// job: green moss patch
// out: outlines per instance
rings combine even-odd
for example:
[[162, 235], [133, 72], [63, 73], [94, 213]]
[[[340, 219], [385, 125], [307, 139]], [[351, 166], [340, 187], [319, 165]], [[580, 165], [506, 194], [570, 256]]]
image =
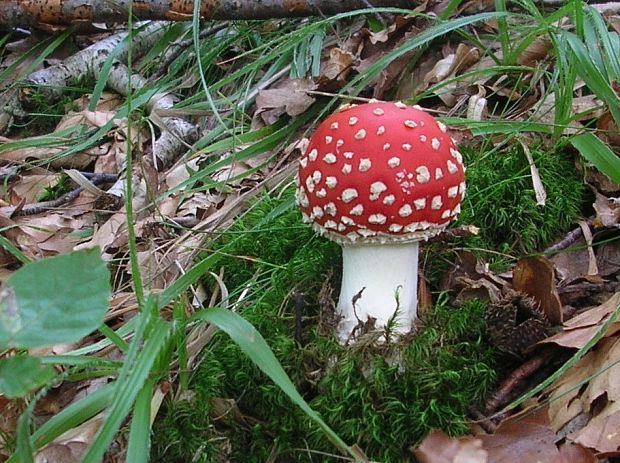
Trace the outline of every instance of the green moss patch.
[[494, 150], [481, 152], [462, 146], [467, 173], [467, 192], [459, 221], [481, 227], [480, 239], [470, 241], [472, 246], [508, 253], [519, 252], [529, 253], [546, 246], [570, 229], [580, 215], [586, 198], [586, 188], [574, 166], [572, 159], [563, 152], [547, 152], [537, 145], [529, 147], [547, 196], [545, 206], [537, 205], [529, 164], [520, 144], [516, 144], [501, 151]]
[[[342, 348], [319, 328], [324, 321], [319, 294], [327, 281], [337, 288], [339, 282], [326, 276], [331, 268], [339, 272], [340, 258], [338, 247], [316, 236], [302, 225], [288, 195], [281, 201], [265, 199], [213, 247], [222, 250], [221, 266], [225, 269], [224, 280], [233, 293], [232, 300], [245, 290], [247, 294], [236, 309], [261, 332], [305, 399], [347, 443], [359, 445], [373, 459], [385, 462], [402, 461], [408, 457], [408, 449], [433, 428], [441, 428], [452, 434], [465, 433], [467, 408], [482, 399], [495, 380], [495, 352], [484, 340], [483, 303], [471, 302], [460, 308], [449, 307], [446, 299], [425, 317], [416, 337], [399, 345], [371, 347], [360, 344], [353, 348]], [[194, 461], [207, 462], [228, 458], [234, 461], [263, 462], [274, 456], [276, 461], [334, 461], [334, 448], [319, 429], [250, 361], [228, 337], [220, 333], [211, 342], [192, 378], [189, 394], [183, 400], [169, 403], [164, 417], [156, 423], [153, 461], [180, 462]], [[295, 335], [298, 320], [301, 324], [301, 345]], [[271, 220], [274, 209], [283, 212]]]

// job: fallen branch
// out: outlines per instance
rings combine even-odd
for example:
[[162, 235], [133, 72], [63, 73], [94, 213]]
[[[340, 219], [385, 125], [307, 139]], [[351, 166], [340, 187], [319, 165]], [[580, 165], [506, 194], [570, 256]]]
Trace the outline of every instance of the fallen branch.
[[[85, 48], [64, 60], [60, 63], [40, 70], [30, 74], [25, 81], [26, 87], [22, 89], [20, 96], [21, 103], [26, 105], [35, 92], [42, 94], [51, 101], [57, 101], [62, 97], [64, 88], [68, 86], [70, 81], [80, 81], [93, 76], [94, 70], [100, 70], [111, 53], [126, 39], [128, 32], [124, 31], [112, 35]], [[166, 31], [167, 22], [155, 22], [145, 26], [133, 37], [131, 46], [134, 60], [146, 53], [159, 41]], [[120, 62], [126, 61], [127, 46], [114, 57]], [[0, 14], [4, 8], [0, 8]]]
[[[112, 4], [106, 1], [90, 0], [61, 0], [53, 2], [42, 0], [25, 1], [21, 0], [3, 1], [0, 11], [0, 28], [8, 29], [20, 27], [38, 27], [42, 25], [81, 25], [100, 22], [125, 22], [129, 16], [130, 0], [115, 0]], [[201, 1], [200, 18], [204, 20], [226, 20], [230, 19], [245, 20], [257, 20], [261, 19], [301, 17], [317, 15], [331, 15], [366, 8], [370, 5], [377, 7], [413, 8], [420, 2], [408, 0], [261, 0], [225, 0], [221, 1]], [[131, 13], [137, 18], [143, 20], [187, 21], [192, 19], [194, 2], [187, 2], [156, 0], [140, 1], [139, 8], [135, 5]]]
[[[100, 74], [108, 58], [127, 36], [127, 32], [121, 32], [88, 47], [71, 56], [61, 63], [38, 71], [30, 75], [25, 81], [51, 101], [57, 100], [62, 94], [63, 88], [67, 86], [69, 79], [80, 79], [87, 78], [106, 79], [107, 86], [124, 96], [138, 91], [147, 85], [147, 80], [139, 74], [133, 74], [122, 61], [126, 59], [126, 53], [124, 49], [119, 52], [113, 65], [106, 76]], [[161, 134], [153, 145], [153, 165], [160, 170], [170, 165], [199, 137], [195, 125], [179, 117], [160, 117], [157, 112], [172, 109], [177, 99], [170, 93], [155, 94], [147, 103], [146, 107], [151, 118], [161, 129]], [[132, 38], [133, 56], [139, 57], [148, 51], [164, 34], [167, 23], [158, 22], [147, 25]], [[124, 181], [121, 177], [108, 193], [122, 198], [124, 194]], [[21, 95], [22, 102], [26, 105], [36, 90], [24, 88]]]

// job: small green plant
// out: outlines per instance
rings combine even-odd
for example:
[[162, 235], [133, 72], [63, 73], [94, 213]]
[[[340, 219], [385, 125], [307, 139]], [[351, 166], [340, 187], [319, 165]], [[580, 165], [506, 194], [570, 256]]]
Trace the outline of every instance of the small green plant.
[[40, 196], [38, 201], [46, 201], [53, 200], [58, 198], [64, 194], [70, 191], [71, 186], [71, 182], [70, 177], [64, 174], [59, 177], [57, 182], [53, 185], [46, 187]]

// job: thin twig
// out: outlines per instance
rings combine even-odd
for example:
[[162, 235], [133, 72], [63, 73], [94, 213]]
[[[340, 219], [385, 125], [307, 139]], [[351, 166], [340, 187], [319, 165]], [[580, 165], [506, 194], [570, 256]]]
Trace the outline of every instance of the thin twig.
[[[62, 195], [58, 199], [32, 204], [16, 210], [12, 214], [13, 217], [35, 215], [61, 206], [68, 203], [76, 198], [84, 191], [84, 187], [79, 187]], [[100, 173], [98, 174], [93, 174], [89, 180], [94, 184], [111, 183], [117, 181], [117, 175], [111, 174]]]
[[476, 424], [480, 426], [483, 430], [489, 434], [493, 434], [497, 428], [497, 426], [494, 422], [489, 419], [480, 411], [475, 407], [469, 407], [469, 413], [470, 417], [474, 419]]
[[[148, 81], [153, 82], [157, 80], [167, 73], [170, 65], [181, 55], [184, 50], [193, 45], [193, 38], [171, 43], [171, 51], [166, 56], [163, 62], [159, 65], [157, 70], [149, 77]], [[199, 33], [199, 38], [203, 39], [215, 34], [225, 28], [229, 26], [228, 22], [224, 22], [208, 29], [204, 30]]]
[[[543, 254], [547, 256], [552, 255], [569, 247], [576, 242], [583, 236], [583, 232], [581, 227], [577, 227], [566, 235], [562, 240], [544, 250]], [[588, 225], [591, 225], [592, 220], [587, 220]]]
[[509, 396], [521, 383], [532, 375], [542, 366], [543, 366], [550, 356], [548, 351], [530, 359], [515, 370], [502, 382], [500, 386], [487, 400], [485, 404], [484, 411], [486, 415], [492, 414], [510, 400]]

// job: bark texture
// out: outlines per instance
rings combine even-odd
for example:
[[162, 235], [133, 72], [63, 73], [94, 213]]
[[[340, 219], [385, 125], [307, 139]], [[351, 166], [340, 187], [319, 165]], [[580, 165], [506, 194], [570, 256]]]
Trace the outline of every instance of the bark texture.
[[[128, 16], [129, 0], [102, 1], [98, 0], [9, 0], [0, 2], [0, 28], [35, 27], [42, 25], [67, 25], [97, 22], [125, 22]], [[387, 7], [414, 8], [420, 1], [410, 0], [204, 0], [201, 4], [201, 19], [243, 19], [247, 20], [285, 17], [299, 17], [317, 15], [330, 15], [370, 7]], [[135, 0], [133, 4], [133, 13], [138, 19], [151, 20], [184, 21], [192, 18], [194, 0]]]

